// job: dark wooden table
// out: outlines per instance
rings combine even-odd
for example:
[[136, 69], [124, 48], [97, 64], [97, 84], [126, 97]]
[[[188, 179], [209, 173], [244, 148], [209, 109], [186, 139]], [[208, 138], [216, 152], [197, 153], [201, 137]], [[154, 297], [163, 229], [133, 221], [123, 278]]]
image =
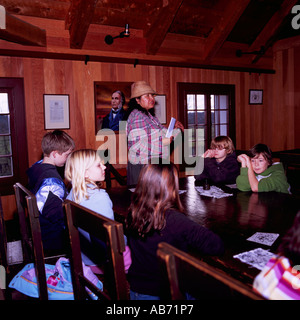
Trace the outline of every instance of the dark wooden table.
[[[224, 191], [234, 195], [220, 199], [203, 196], [196, 190], [193, 177], [180, 179], [180, 190], [187, 190], [180, 197], [186, 211], [191, 219], [217, 233], [223, 240], [225, 244], [225, 254], [219, 257], [199, 257], [202, 259], [245, 283], [252, 285], [254, 277], [261, 271], [248, 265], [233, 257], [234, 255], [260, 247], [260, 248], [269, 250], [274, 253], [286, 231], [290, 228], [297, 213], [300, 209], [300, 200], [299, 196], [273, 192], [263, 193], [241, 192], [236, 189], [231, 189], [223, 186]], [[130, 203], [132, 192], [125, 187], [112, 188], [109, 193], [114, 205], [114, 210], [118, 216], [126, 217]], [[279, 233], [279, 236], [272, 246], [267, 246], [246, 240], [256, 232], [260, 232]]]

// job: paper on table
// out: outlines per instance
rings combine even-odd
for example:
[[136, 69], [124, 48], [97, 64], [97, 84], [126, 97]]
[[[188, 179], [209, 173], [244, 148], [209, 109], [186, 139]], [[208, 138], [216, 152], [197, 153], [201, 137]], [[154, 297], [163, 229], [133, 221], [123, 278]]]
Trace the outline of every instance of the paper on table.
[[[187, 191], [188, 190], [179, 190], [178, 193], [181, 194]], [[129, 189], [131, 192], [135, 192], [135, 188], [131, 188]]]
[[168, 129], [165, 137], [168, 138], [170, 138], [172, 134], [172, 132], [174, 128], [176, 120], [176, 119], [172, 117], [170, 121]]
[[274, 254], [268, 251], [261, 248], [258, 248], [253, 250], [241, 253], [234, 256], [233, 257], [238, 259], [245, 263], [250, 265], [260, 270], [262, 270], [267, 263]]
[[201, 187], [195, 186], [195, 188], [201, 195], [216, 198], [221, 198], [231, 196], [234, 194], [226, 193], [221, 189], [215, 186], [211, 186], [209, 190], [204, 190], [203, 187]]
[[280, 235], [276, 233], [269, 233], [257, 232], [254, 234], [246, 240], [250, 241], [266, 245], [271, 246], [278, 237]]

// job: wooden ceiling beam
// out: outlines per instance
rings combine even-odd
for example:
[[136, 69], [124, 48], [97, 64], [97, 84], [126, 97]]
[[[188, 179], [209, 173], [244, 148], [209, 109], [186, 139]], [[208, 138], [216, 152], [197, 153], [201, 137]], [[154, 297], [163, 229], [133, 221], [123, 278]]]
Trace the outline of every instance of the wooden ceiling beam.
[[5, 29], [0, 29], [0, 38], [10, 42], [13, 42], [24, 45], [35, 46], [46, 47], [46, 31], [35, 26], [27, 22], [21, 20], [6, 12], [5, 14], [6, 24]]
[[222, 18], [220, 19], [218, 23], [213, 29], [209, 35], [206, 39], [202, 59], [206, 61], [214, 57], [226, 40], [240, 17], [248, 5], [251, 0], [242, 0], [238, 1], [234, 0], [231, 0], [228, 4]]
[[[282, 4], [280, 9], [277, 11], [275, 13], [255, 40], [250, 47], [248, 51], [259, 51], [261, 47], [264, 47], [265, 51], [271, 46], [272, 46], [274, 42], [279, 39], [274, 38], [282, 23], [291, 11], [292, 7], [297, 4], [298, 0], [285, 0]], [[261, 55], [257, 55], [252, 61], [252, 63], [256, 63], [260, 59]]]
[[163, 0], [163, 6], [159, 9], [159, 13], [156, 20], [155, 20], [144, 34], [144, 36], [146, 39], [146, 50], [147, 54], [155, 55], [156, 54], [165, 38], [168, 31], [173, 21], [175, 16], [183, 1], [184, 0]]
[[87, 34], [88, 30], [93, 18], [96, 5], [99, 0], [71, 0], [71, 4], [66, 18], [65, 25], [66, 29], [69, 29], [70, 37], [70, 48], [81, 49]]
[[86, 55], [79, 51], [76, 53], [66, 53], [52, 52], [32, 50], [18, 50], [3, 48], [2, 50], [0, 42], [0, 56], [20, 57], [24, 57], [44, 59], [51, 59], [68, 60], [77, 61], [94, 62], [113, 63], [130, 64], [136, 67], [137, 65], [158, 66], [185, 68], [193, 68], [213, 70], [219, 70], [243, 72], [275, 74], [275, 70], [272, 69], [256, 68], [245, 66], [235, 66], [213, 65], [200, 64], [197, 60], [192, 61], [186, 60], [174, 61], [166, 58], [162, 59], [155, 59], [154, 56], [140, 59], [137, 59], [128, 57], [115, 57], [110, 54], [104, 55]]

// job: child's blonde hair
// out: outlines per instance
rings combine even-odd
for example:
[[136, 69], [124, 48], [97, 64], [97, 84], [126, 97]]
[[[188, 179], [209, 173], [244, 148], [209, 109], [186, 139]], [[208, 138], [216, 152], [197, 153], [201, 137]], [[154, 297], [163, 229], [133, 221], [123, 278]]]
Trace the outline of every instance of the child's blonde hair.
[[227, 153], [230, 154], [234, 152], [235, 150], [234, 145], [230, 137], [226, 136], [217, 136], [219, 137], [215, 137], [211, 142], [211, 149], [226, 149]]
[[66, 162], [65, 171], [65, 178], [72, 184], [73, 202], [79, 203], [84, 200], [88, 198], [88, 188], [91, 188], [88, 184], [92, 184], [93, 186], [92, 188], [98, 188], [95, 182], [88, 180], [85, 175], [87, 170], [93, 165], [95, 161], [101, 159], [96, 150], [90, 149], [80, 149], [82, 150], [77, 150], [71, 153]]

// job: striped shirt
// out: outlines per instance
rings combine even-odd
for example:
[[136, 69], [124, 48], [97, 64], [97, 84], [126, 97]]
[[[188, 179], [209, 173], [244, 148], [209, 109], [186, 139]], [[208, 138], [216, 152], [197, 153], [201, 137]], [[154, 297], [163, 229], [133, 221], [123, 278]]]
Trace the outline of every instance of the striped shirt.
[[272, 300], [300, 300], [300, 265], [296, 266], [292, 268], [287, 258], [275, 256], [271, 258], [263, 269], [255, 279], [252, 287], [266, 298]]

